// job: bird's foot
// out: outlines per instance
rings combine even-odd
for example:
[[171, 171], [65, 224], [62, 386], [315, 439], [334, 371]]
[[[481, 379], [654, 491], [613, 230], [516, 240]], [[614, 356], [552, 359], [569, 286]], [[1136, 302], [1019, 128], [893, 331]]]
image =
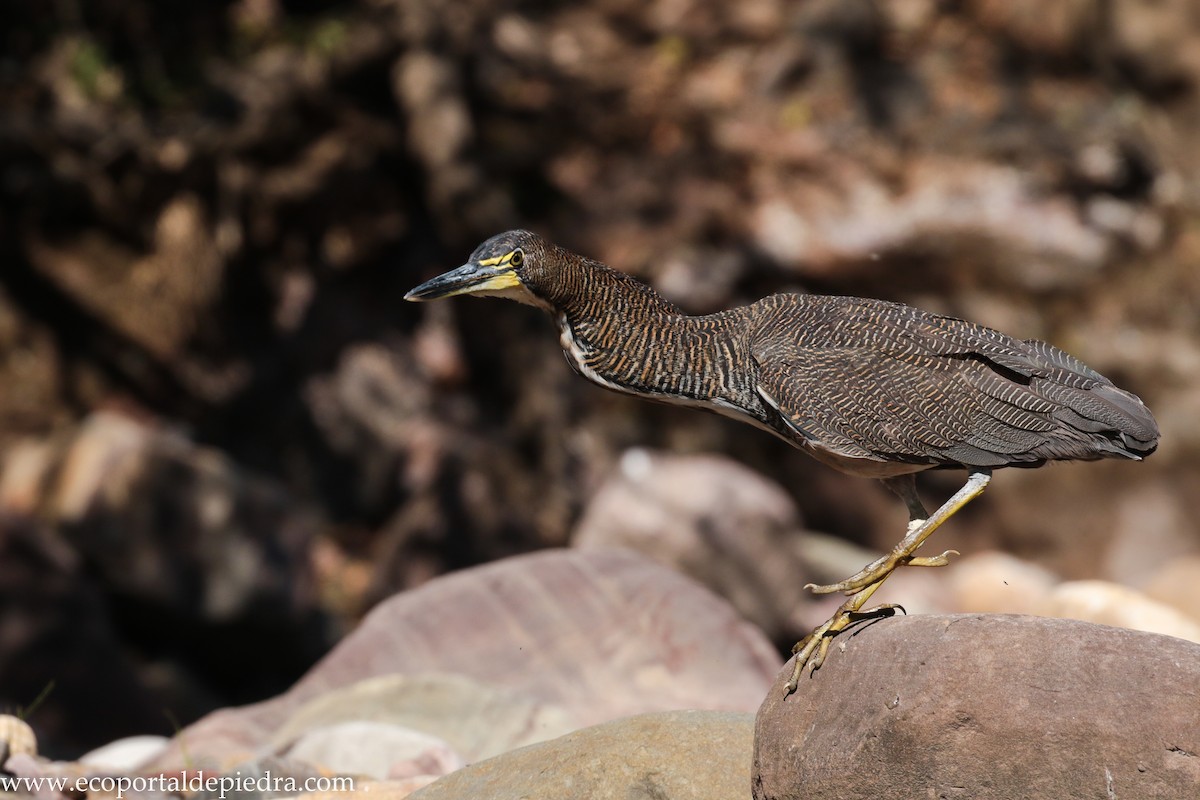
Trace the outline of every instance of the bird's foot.
[[893, 571], [902, 566], [937, 567], [948, 565], [951, 556], [960, 554], [955, 550], [948, 550], [936, 556], [918, 557], [903, 551], [894, 551], [868, 565], [858, 573], [838, 583], [826, 585], [806, 584], [805, 588], [817, 594], [826, 594], [841, 592], [848, 594], [860, 591], [872, 585], [882, 583]]
[[785, 696], [795, 692], [800, 678], [807, 666], [810, 675], [822, 666], [833, 638], [838, 633], [857, 623], [866, 620], [892, 616], [898, 611], [907, 613], [901, 605], [889, 603], [862, 610], [857, 609], [871, 592], [860, 592], [841, 606], [830, 619], [815, 629], [794, 646], [793, 651], [795, 655], [792, 676], [784, 686]]

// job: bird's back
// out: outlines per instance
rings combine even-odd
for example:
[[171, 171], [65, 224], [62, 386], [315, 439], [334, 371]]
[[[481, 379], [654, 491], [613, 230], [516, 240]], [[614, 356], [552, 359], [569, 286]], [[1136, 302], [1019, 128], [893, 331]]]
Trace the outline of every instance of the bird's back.
[[1107, 457], [1141, 458], [1155, 450], [1159, 433], [1154, 418], [1141, 401], [1068, 354], [1042, 341], [1017, 339], [983, 326], [894, 303], [861, 298], [806, 295], [774, 295], [748, 308], [746, 333], [758, 372], [759, 392], [803, 443], [841, 468], [871, 475], [870, 462], [908, 463], [914, 468], [961, 465], [978, 467], [1035, 466], [1050, 460], [1089, 460]]

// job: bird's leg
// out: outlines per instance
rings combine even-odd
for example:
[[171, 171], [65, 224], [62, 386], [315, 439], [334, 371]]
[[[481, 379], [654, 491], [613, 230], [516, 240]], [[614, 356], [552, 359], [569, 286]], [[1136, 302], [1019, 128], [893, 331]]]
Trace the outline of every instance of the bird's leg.
[[[883, 483], [903, 500], [909, 512], [909, 519], [906, 534], [910, 536], [927, 522], [929, 515], [916, 491], [916, 473], [908, 473], [903, 475], [882, 479]], [[950, 555], [958, 555], [958, 551], [948, 550], [938, 556], [930, 557], [911, 557], [904, 563], [909, 566], [921, 566], [934, 567], [947, 565]]]
[[912, 553], [945, 521], [984, 491], [990, 480], [990, 470], [976, 469], [971, 472], [964, 486], [932, 515], [927, 515], [915, 491], [915, 482], [912, 477], [893, 479], [884, 482], [905, 500], [911, 519], [908, 534], [888, 555], [873, 562], [856, 575], [842, 582], [828, 586], [807, 586], [817, 592], [845, 591], [850, 596], [828, 620], [794, 646], [795, 659], [792, 677], [785, 685], [785, 695], [795, 691], [804, 668], [809, 664], [814, 672], [824, 661], [832, 636], [866, 617], [890, 615], [901, 607], [889, 603], [862, 612], [861, 608], [897, 567], [907, 564], [923, 566], [941, 566], [946, 564], [951, 551], [930, 558], [915, 558]]
[[897, 495], [905, 504], [909, 514], [908, 532], [910, 533], [926, 521], [929, 515], [916, 491], [916, 473], [909, 473], [901, 475], [882, 479], [881, 482]]
[[[944, 566], [956, 551], [949, 550], [937, 556], [923, 558], [914, 556], [915, 551], [942, 524], [968, 503], [984, 491], [990, 479], [990, 470], [976, 469], [971, 472], [965, 484], [935, 512], [924, 520], [912, 519], [907, 535], [888, 554], [871, 563], [858, 573], [836, 584], [824, 585], [809, 584], [805, 587], [819, 594], [838, 592], [853, 593], [882, 581], [898, 567], [903, 565], [926, 566]], [[894, 479], [887, 484], [904, 498], [910, 509], [910, 516], [924, 512], [911, 482], [907, 485]]]

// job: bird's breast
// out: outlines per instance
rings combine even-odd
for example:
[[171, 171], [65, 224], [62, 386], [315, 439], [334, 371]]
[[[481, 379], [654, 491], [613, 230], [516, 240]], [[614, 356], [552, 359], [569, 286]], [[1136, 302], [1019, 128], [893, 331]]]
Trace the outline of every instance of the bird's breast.
[[566, 314], [559, 314], [556, 319], [560, 333], [559, 341], [568, 362], [576, 372], [594, 383], [613, 390], [626, 392], [630, 390], [599, 373], [591, 364], [590, 357], [593, 352], [593, 348], [578, 337]]
[[560, 343], [567, 360], [575, 371], [592, 382], [607, 389], [663, 403], [701, 409], [744, 422], [778, 436], [784, 436], [781, 432], [771, 427], [763, 417], [732, 401], [721, 397], [691, 397], [647, 386], [629, 384], [603, 374], [594, 366], [598, 361], [596, 348], [578, 335], [565, 314], [561, 314], [556, 317], [560, 331]]

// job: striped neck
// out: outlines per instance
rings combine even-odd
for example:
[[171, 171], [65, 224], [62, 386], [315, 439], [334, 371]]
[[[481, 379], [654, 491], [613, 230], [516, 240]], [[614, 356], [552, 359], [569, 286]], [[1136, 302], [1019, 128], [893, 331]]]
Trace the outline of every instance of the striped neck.
[[733, 384], [736, 376], [750, 373], [739, 366], [743, 359], [743, 349], [734, 340], [735, 320], [744, 315], [741, 309], [700, 317], [686, 315], [647, 286], [629, 276], [592, 261], [574, 258], [568, 269], [564, 269], [551, 303], [560, 329], [560, 342], [572, 366], [586, 378], [608, 388], [660, 400], [682, 402], [732, 400], [743, 391]]
[[648, 285], [601, 263], [561, 250], [562, 264], [550, 280], [539, 286], [536, 293], [546, 299], [556, 313], [564, 313], [574, 320], [595, 319], [614, 314], [639, 318], [682, 316], [683, 312], [660, 296]]

